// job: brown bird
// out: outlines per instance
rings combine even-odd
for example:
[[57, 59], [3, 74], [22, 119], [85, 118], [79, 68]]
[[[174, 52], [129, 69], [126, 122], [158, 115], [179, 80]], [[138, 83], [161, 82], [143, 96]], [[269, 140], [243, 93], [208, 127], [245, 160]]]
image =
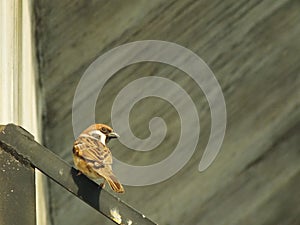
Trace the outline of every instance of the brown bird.
[[124, 193], [124, 188], [113, 173], [112, 170], [112, 155], [110, 149], [106, 145], [110, 139], [119, 137], [119, 135], [114, 132], [112, 128], [106, 125], [102, 124], [96, 124], [92, 125], [82, 132], [74, 143], [73, 150], [73, 157], [74, 163], [80, 172], [92, 179], [104, 178], [104, 182], [99, 186], [103, 187], [106, 180], [112, 189], [113, 190], [118, 193]]

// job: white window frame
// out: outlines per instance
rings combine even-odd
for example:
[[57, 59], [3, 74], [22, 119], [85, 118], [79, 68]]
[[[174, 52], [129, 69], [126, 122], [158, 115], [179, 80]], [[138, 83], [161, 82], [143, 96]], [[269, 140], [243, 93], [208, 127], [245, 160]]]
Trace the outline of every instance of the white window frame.
[[[40, 100], [37, 94], [39, 91], [37, 83], [37, 64], [35, 47], [34, 32], [33, 0], [0, 0], [0, 45], [1, 54], [0, 69], [0, 124], [4, 125], [8, 123], [14, 123], [23, 127], [34, 135], [36, 140], [41, 142], [41, 108]], [[35, 175], [36, 179], [36, 225], [45, 225], [50, 224], [47, 210], [46, 179], [44, 175], [36, 169]]]

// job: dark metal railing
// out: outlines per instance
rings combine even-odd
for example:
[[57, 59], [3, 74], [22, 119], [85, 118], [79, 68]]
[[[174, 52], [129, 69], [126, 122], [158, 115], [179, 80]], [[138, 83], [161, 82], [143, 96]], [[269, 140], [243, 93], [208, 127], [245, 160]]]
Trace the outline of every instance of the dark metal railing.
[[[0, 180], [0, 223], [4, 225], [11, 224], [19, 224], [18, 222], [12, 223], [9, 219], [15, 216], [15, 211], [19, 213], [18, 217], [21, 219], [26, 217], [27, 211], [23, 212], [21, 208], [25, 206], [28, 207], [34, 211], [34, 215], [27, 215], [29, 223], [24, 223], [24, 218], [22, 224], [35, 224], [29, 221], [35, 220], [34, 172], [34, 168], [37, 168], [68, 191], [98, 211], [117, 224], [134, 225], [154, 225], [155, 223], [136, 210], [131, 207], [119, 198], [102, 189], [95, 183], [83, 175], [77, 176], [78, 171], [49, 150], [35, 141], [32, 135], [22, 128], [13, 124], [9, 124], [5, 126], [0, 126], [0, 164], [6, 163], [10, 160], [16, 164], [13, 168], [19, 168], [13, 172], [12, 167], [8, 168], [9, 172], [2, 168]], [[15, 204], [9, 203], [13, 200], [5, 197], [9, 193], [15, 196]], [[28, 192], [27, 198], [23, 196], [24, 192]], [[26, 184], [27, 191], [25, 189], [24, 184]], [[8, 204], [4, 207], [2, 207], [3, 204]]]

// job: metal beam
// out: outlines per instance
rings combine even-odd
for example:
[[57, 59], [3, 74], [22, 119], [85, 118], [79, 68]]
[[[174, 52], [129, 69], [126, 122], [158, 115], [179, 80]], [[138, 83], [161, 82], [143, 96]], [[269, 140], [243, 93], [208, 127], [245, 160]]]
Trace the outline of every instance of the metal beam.
[[152, 225], [156, 224], [142, 214], [128, 205], [119, 198], [114, 196], [105, 190], [100, 188], [97, 184], [86, 177], [87, 176], [81, 175], [77, 176], [78, 171], [71, 166], [45, 147], [34, 141], [34, 139], [32, 135], [22, 128], [13, 124], [8, 124], [8, 125], [0, 127], [0, 147], [25, 164], [29, 164], [40, 170], [46, 175], [70, 192], [117, 224], [132, 225]]
[[34, 225], [36, 221], [35, 194], [35, 171], [28, 163], [24, 163], [16, 160], [14, 156], [7, 152], [0, 146], [0, 224], [3, 225], [19, 224], [28, 225]]

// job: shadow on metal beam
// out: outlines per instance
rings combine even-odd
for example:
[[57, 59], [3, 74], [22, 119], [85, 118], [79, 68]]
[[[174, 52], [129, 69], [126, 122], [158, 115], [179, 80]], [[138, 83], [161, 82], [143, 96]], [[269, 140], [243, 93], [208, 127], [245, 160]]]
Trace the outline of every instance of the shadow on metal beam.
[[70, 192], [117, 224], [132, 225], [138, 224], [139, 225], [152, 225], [156, 224], [118, 198], [114, 196], [83, 175], [77, 176], [78, 171], [71, 166], [45, 147], [34, 141], [34, 139], [32, 135], [22, 128], [13, 124], [9, 124], [5, 126], [0, 126], [0, 147], [13, 156], [17, 160], [25, 165], [31, 165], [32, 168], [37, 168], [53, 180]]

